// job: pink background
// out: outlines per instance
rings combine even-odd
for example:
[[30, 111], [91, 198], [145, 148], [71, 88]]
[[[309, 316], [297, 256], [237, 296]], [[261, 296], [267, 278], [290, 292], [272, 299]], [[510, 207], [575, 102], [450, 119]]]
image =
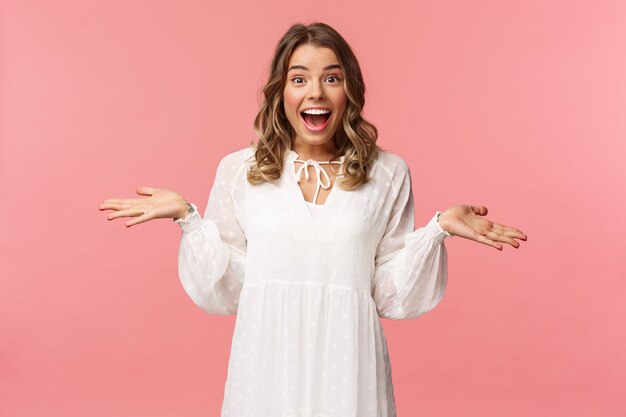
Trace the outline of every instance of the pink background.
[[181, 230], [168, 219], [125, 229], [123, 220], [107, 221], [98, 204], [109, 197], [134, 197], [138, 185], [175, 189], [204, 210], [218, 160], [255, 139], [251, 124], [258, 107], [257, 94], [277, 40], [292, 23], [320, 20], [332, 25], [351, 43], [362, 65], [368, 91], [365, 115], [380, 129], [380, 145], [408, 160], [412, 171], [418, 225], [453, 204], [481, 204], [490, 208], [489, 219], [523, 229], [529, 238], [518, 251], [507, 244], [502, 252], [462, 238], [448, 239], [449, 281], [446, 297], [434, 311], [414, 321], [383, 321], [389, 341], [399, 416], [624, 416], [626, 405], [620, 398], [626, 382], [626, 318], [624, 257], [626, 154], [626, 4], [622, 1], [496, 1], [312, 2], [18, 1], [3, 1], [1, 13], [0, 287], [0, 416], [218, 416], [235, 316], [207, 316], [187, 298], [178, 280], [176, 259]]

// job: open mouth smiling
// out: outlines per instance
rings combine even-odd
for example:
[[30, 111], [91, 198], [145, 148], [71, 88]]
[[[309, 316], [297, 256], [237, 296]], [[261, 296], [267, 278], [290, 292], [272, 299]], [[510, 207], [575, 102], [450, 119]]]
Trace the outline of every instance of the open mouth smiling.
[[332, 112], [328, 109], [324, 108], [309, 108], [311, 109], [306, 109], [300, 113], [306, 127], [311, 131], [318, 132], [323, 130], [327, 125], [330, 118]]

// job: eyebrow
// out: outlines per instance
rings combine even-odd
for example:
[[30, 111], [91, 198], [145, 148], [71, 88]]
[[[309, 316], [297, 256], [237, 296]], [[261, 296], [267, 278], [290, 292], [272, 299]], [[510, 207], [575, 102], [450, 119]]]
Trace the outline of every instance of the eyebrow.
[[[299, 69], [303, 70], [308, 71], [308, 68], [304, 66], [300, 65], [292, 65], [288, 70], [288, 72], [294, 69]], [[325, 66], [323, 70], [325, 71], [331, 69], [341, 69], [341, 66], [337, 64], [333, 64], [331, 65]]]

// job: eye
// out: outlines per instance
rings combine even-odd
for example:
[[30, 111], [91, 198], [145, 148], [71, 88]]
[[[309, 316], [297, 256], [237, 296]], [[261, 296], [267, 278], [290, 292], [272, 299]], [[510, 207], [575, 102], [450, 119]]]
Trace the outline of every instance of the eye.
[[327, 80], [330, 79], [334, 79], [336, 83], [337, 82], [340, 81], [340, 78], [334, 75], [332, 75], [328, 77]]
[[302, 80], [302, 82], [304, 82], [304, 78], [300, 76], [298, 76], [293, 78], [292, 77], [292, 81], [297, 84], [301, 84], [301, 82], [297, 82], [297, 80]]

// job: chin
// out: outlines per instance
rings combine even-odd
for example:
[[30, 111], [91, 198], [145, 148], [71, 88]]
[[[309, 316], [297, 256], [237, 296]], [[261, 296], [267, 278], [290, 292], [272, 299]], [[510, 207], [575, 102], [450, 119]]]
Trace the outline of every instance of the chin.
[[308, 134], [305, 136], [300, 136], [302, 139], [302, 141], [310, 145], [324, 145], [328, 143], [333, 141], [334, 135], [334, 133], [332, 136], [328, 137], [327, 136], [323, 137], [316, 136], [312, 137]]

